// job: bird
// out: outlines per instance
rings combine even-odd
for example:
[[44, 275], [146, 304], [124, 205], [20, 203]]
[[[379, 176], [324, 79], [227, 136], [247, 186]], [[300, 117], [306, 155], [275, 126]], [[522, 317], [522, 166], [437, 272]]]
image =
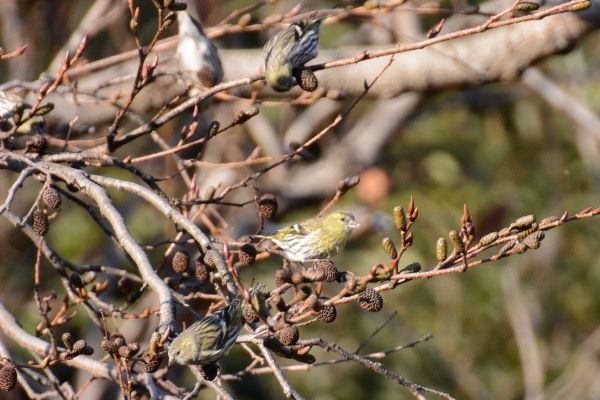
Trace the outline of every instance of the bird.
[[[0, 90], [0, 132], [8, 132], [14, 129], [15, 124], [20, 125], [16, 128], [15, 133], [21, 135], [32, 135], [44, 133], [45, 127], [45, 118], [39, 112], [32, 116], [28, 116], [31, 105], [25, 102], [23, 98], [15, 94]], [[25, 118], [25, 122], [19, 123]]]
[[264, 46], [265, 60], [265, 77], [266, 81], [270, 87], [277, 91], [283, 92], [291, 89], [295, 82], [294, 75], [294, 70], [302, 68], [307, 62], [317, 57], [318, 53], [319, 29], [320, 29], [321, 19], [308, 20], [290, 24], [286, 29], [280, 32], [270, 39]]
[[180, 11], [177, 13], [178, 25], [178, 44], [176, 54], [180, 71], [193, 82], [197, 83], [206, 88], [214, 86], [222, 81], [224, 73], [222, 65], [217, 48], [205, 33], [200, 22], [187, 11]]
[[217, 310], [213, 313], [207, 315], [184, 330], [173, 340], [168, 349], [169, 366], [175, 364], [185, 365], [208, 365], [216, 362], [223, 358], [234, 344], [243, 325], [243, 317], [241, 307], [241, 297], [237, 296], [228, 305]]
[[326, 215], [305, 220], [305, 221], [282, 228], [271, 234], [265, 235], [253, 235], [255, 237], [272, 241], [280, 247], [288, 260], [298, 262], [304, 262], [332, 257], [341, 251], [345, 245], [353, 230], [360, 226], [353, 215], [346, 211], [335, 211]]

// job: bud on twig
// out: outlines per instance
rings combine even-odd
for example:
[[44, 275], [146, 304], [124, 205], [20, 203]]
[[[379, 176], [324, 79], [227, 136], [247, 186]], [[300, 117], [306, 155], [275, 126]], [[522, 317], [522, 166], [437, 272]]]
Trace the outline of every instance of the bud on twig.
[[337, 191], [338, 191], [343, 194], [355, 186], [360, 182], [360, 177], [356, 175], [352, 176], [346, 177], [344, 179], [340, 180], [337, 184]]
[[534, 215], [527, 215], [519, 218], [509, 226], [510, 231], [511, 230], [515, 230], [520, 231], [529, 228], [532, 224], [536, 222], [536, 219]]
[[443, 18], [431, 28], [427, 31], [426, 36], [428, 39], [435, 38], [440, 32], [444, 25], [445, 19], [446, 18]]
[[447, 241], [442, 237], [441, 237], [437, 239], [436, 244], [436, 260], [440, 263], [446, 259], [448, 255]]
[[460, 253], [464, 253], [465, 250], [464, 245], [459, 235], [456, 230], [451, 230], [449, 233], [449, 237], [450, 241], [454, 246], [457, 252]]
[[491, 232], [484, 236], [479, 240], [479, 246], [486, 246], [490, 244], [491, 244], [497, 240], [499, 236], [497, 232]]
[[399, 206], [396, 206], [393, 210], [393, 214], [395, 227], [398, 231], [402, 232], [406, 231], [407, 227], [407, 217], [403, 207]]
[[252, 106], [244, 110], [239, 111], [236, 115], [233, 122], [235, 124], [242, 124], [259, 113], [259, 109], [254, 106]]
[[382, 240], [382, 245], [386, 253], [392, 260], [397, 259], [398, 255], [396, 247], [391, 238], [385, 236]]

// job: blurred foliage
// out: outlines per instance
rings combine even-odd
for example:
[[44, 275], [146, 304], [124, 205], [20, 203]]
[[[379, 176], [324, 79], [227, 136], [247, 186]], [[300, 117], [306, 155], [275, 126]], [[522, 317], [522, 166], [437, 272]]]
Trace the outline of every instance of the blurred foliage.
[[[468, 273], [409, 283], [383, 295], [386, 307], [379, 315], [362, 312], [355, 303], [338, 307], [338, 319], [331, 325], [315, 324], [300, 330], [303, 338], [318, 336], [353, 350], [395, 311], [399, 313], [384, 330], [370, 340], [363, 352], [389, 349], [432, 333], [435, 339], [386, 357], [386, 366], [418, 383], [447, 392], [458, 398], [518, 399], [524, 396], [523, 371], [502, 284], [507, 268], [517, 272], [544, 365], [546, 385], [561, 375], [584, 340], [599, 325], [600, 299], [596, 292], [600, 284], [599, 222], [595, 219], [568, 224], [550, 232], [539, 250], [476, 268]], [[539, 218], [598, 205], [600, 172], [582, 158], [572, 122], [522, 87], [518, 82], [431, 94], [406, 129], [395, 135], [378, 163], [392, 181], [392, 190], [385, 202], [372, 211], [390, 216], [393, 206], [406, 203], [412, 194], [421, 212], [414, 230], [415, 244], [402, 260], [402, 265], [417, 261], [428, 267], [435, 265], [435, 239], [458, 227], [464, 202], [468, 204], [479, 236], [505, 226], [520, 215], [532, 213]], [[396, 399], [409, 397], [397, 385], [350, 362], [301, 372], [286, 373], [293, 385], [308, 398], [325, 400], [359, 398]], [[32, 298], [33, 248], [23, 235], [3, 225], [0, 229], [0, 280], [4, 281], [1, 298], [27, 328], [33, 329], [37, 320]], [[600, 41], [597, 33], [572, 53], [549, 60], [542, 67], [596, 112], [600, 114]], [[66, 206], [51, 223], [49, 241], [65, 258], [84, 263], [101, 262], [109, 246], [85, 212]], [[30, 46], [39, 71], [28, 71], [29, 79], [37, 75], [63, 42], [91, 2], [73, 4], [32, 1], [22, 8], [24, 21], [42, 20], [48, 29], [30, 33], [32, 44], [48, 38], [47, 46]], [[138, 200], [117, 192], [111, 194], [138, 240], [148, 245], [173, 234], [170, 227], [166, 233], [164, 220]], [[379, 244], [382, 237], [396, 235], [390, 222], [389, 229], [358, 238], [336, 259], [340, 267], [363, 273], [373, 264], [387, 259]], [[274, 376], [259, 376], [228, 384], [240, 399], [282, 397]], [[278, 259], [257, 264], [241, 275], [248, 283], [253, 276], [271, 286]], [[94, 40], [88, 55], [98, 59], [123, 48], [105, 32]], [[213, 3], [208, 21], [217, 21], [248, 1], [228, 1], [221, 7]], [[236, 347], [223, 364], [225, 373], [243, 367], [249, 356]], [[345, 24], [326, 27], [322, 46], [335, 46], [335, 39], [352, 28]], [[42, 270], [45, 291], [57, 286], [55, 275], [45, 261]], [[315, 206], [291, 211], [283, 220], [296, 221], [315, 213]], [[339, 207], [351, 207], [361, 200], [350, 192]], [[153, 33], [152, 14], [147, 14], [144, 35]], [[264, 114], [275, 118], [290, 111], [269, 109]], [[10, 184], [3, 172], [0, 188], [3, 195]], [[83, 331], [87, 319], [78, 318], [73, 323]], [[319, 361], [333, 356], [315, 349]], [[211, 398], [213, 394], [202, 393], [200, 398]], [[160, 251], [153, 261], [160, 262]]]

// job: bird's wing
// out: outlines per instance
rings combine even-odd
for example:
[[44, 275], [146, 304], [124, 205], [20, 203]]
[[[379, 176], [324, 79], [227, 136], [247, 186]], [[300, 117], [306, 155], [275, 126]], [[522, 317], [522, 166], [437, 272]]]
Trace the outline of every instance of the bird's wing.
[[222, 341], [224, 336], [225, 330], [222, 325], [223, 321], [222, 322], [217, 314], [210, 314], [205, 317], [191, 326], [190, 328], [202, 333], [203, 338], [200, 344], [201, 346], [200, 350], [205, 351], [219, 347], [219, 345]]
[[309, 235], [310, 231], [306, 229], [306, 227], [301, 224], [295, 224], [290, 226], [282, 228], [277, 231], [269, 237], [278, 240], [282, 240], [290, 235], [298, 236], [299, 235], [304, 236]]

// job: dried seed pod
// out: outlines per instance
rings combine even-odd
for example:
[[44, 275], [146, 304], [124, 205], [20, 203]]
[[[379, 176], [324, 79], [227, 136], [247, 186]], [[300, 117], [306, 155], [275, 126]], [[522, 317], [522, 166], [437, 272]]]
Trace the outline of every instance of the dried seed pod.
[[302, 89], [306, 91], [311, 92], [315, 91], [318, 87], [318, 80], [316, 76], [312, 70], [308, 68], [303, 68], [301, 69], [294, 69], [293, 74], [298, 84]]
[[177, 251], [174, 256], [172, 260], [172, 267], [175, 272], [179, 274], [181, 274], [187, 270], [188, 268], [189, 260], [189, 256], [187, 252], [181, 251]]
[[61, 337], [62, 341], [64, 345], [67, 350], [72, 350], [73, 346], [73, 337], [71, 333], [69, 332], [64, 332]]
[[296, 325], [291, 325], [286, 327], [276, 332], [276, 336], [283, 345], [289, 346], [294, 344], [298, 341], [299, 337], [299, 330]]
[[143, 358], [144, 364], [143, 368], [145, 372], [152, 373], [156, 372], [159, 368], [162, 362], [163, 358], [164, 357], [156, 354], [144, 353]]
[[213, 250], [209, 250], [204, 256], [204, 263], [208, 268], [210, 270], [214, 270], [216, 267], [217, 262], [218, 258], [218, 254]]
[[317, 312], [317, 318], [318, 320], [326, 323], [330, 323], [334, 321], [335, 320], [337, 316], [337, 312], [336, 307], [332, 304], [319, 304]]
[[49, 208], [54, 209], [58, 209], [62, 203], [62, 199], [59, 191], [54, 188], [48, 185], [42, 192], [42, 199], [45, 205]]
[[340, 180], [337, 184], [337, 190], [341, 193], [345, 193], [360, 182], [360, 177], [356, 175], [352, 176], [346, 177], [344, 179]]
[[73, 343], [72, 350], [71, 348], [72, 353], [77, 354], [81, 354], [82, 350], [83, 351], [87, 344], [84, 339], [79, 339]]
[[398, 206], [394, 207], [393, 212], [394, 224], [396, 229], [401, 232], [405, 232], [407, 228], [408, 219], [404, 210], [402, 206]]
[[195, 275], [197, 280], [202, 281], [208, 281], [210, 276], [209, 272], [204, 263], [203, 264], [199, 258], [195, 263]]
[[336, 281], [338, 276], [338, 271], [336, 265], [331, 260], [327, 259], [322, 259], [315, 262], [314, 267], [315, 269], [323, 272], [325, 281], [330, 283]]
[[259, 319], [260, 319], [258, 314], [254, 309], [251, 304], [245, 304], [243, 310], [243, 316], [245, 321], [249, 324], [255, 323], [259, 321]]
[[360, 307], [367, 311], [372, 312], [376, 312], [380, 311], [383, 307], [383, 300], [382, 296], [378, 292], [371, 288], [367, 288], [359, 294], [359, 303]]
[[436, 260], [440, 263], [446, 259], [448, 255], [448, 251], [447, 242], [444, 237], [441, 237], [437, 239], [436, 244]]
[[465, 250], [464, 245], [457, 231], [453, 230], [452, 229], [449, 233], [449, 238], [451, 242], [454, 246], [457, 252], [460, 253], [464, 253]]
[[260, 216], [265, 219], [272, 219], [276, 215], [278, 207], [278, 203], [276, 197], [272, 194], [267, 193], [261, 196], [258, 201], [258, 207]]
[[122, 335], [118, 334], [115, 334], [111, 335], [110, 340], [111, 352], [112, 352], [116, 353], [120, 347], [126, 345], [126, 343], [125, 339]]
[[203, 378], [207, 380], [207, 381], [211, 381], [215, 379], [219, 372], [219, 366], [215, 363], [211, 363], [213, 364], [204, 365], [200, 367]]
[[0, 357], [0, 391], [9, 391], [13, 390], [16, 384], [17, 380], [17, 375], [15, 366], [13, 362], [9, 359], [4, 357]]
[[491, 232], [484, 236], [479, 240], [479, 246], [483, 247], [493, 243], [494, 242], [498, 239], [499, 235], [497, 232]]
[[253, 245], [249, 244], [244, 244], [239, 250], [239, 264], [242, 266], [248, 266], [254, 263], [257, 254], [256, 249]]
[[37, 235], [44, 237], [48, 231], [49, 225], [48, 217], [44, 211], [40, 209], [33, 210], [32, 219], [32, 228]]
[[384, 237], [381, 242], [385, 252], [391, 259], [395, 259], [399, 256], [398, 255], [396, 247], [391, 238], [388, 237]]

